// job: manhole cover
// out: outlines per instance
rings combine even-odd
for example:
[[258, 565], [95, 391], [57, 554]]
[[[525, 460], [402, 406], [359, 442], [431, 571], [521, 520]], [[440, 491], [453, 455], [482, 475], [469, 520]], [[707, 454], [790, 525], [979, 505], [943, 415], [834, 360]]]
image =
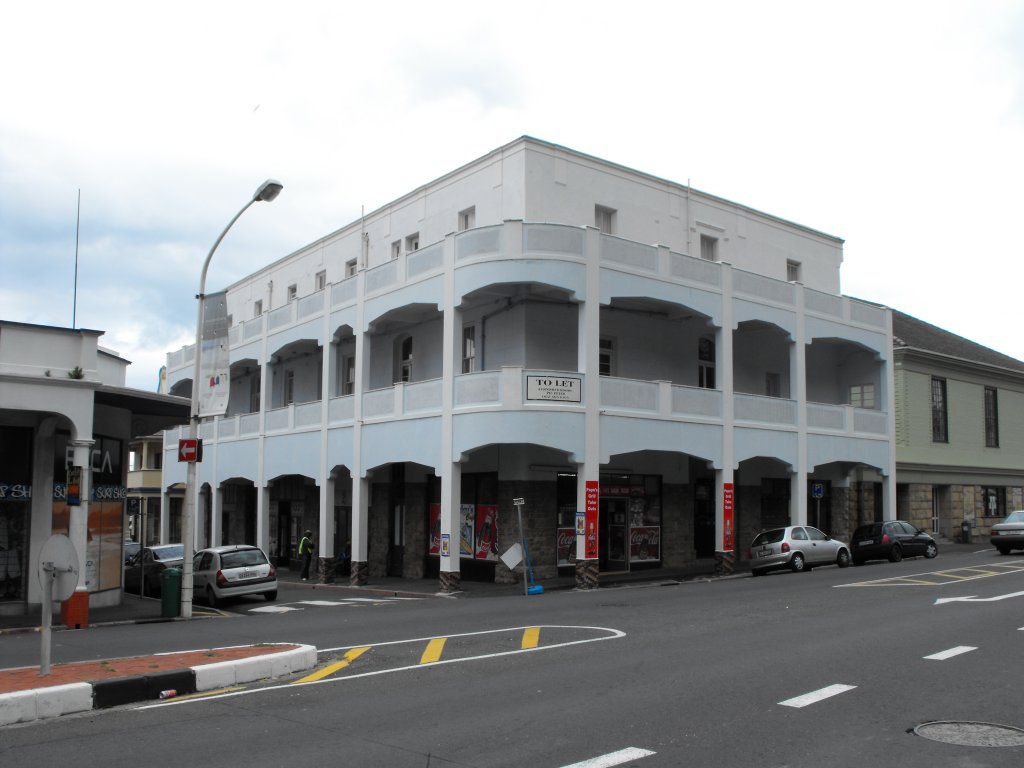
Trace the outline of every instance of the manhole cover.
[[966, 746], [1003, 747], [1024, 746], [1024, 730], [1015, 727], [991, 723], [955, 721], [935, 721], [921, 724], [912, 730], [915, 734], [934, 741]]

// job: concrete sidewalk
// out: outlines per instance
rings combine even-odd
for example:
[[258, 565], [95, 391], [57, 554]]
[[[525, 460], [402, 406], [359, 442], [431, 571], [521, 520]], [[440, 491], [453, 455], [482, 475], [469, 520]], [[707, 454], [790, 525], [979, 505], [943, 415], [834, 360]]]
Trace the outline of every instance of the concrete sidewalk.
[[0, 670], [0, 726], [143, 701], [156, 700], [227, 688], [258, 680], [276, 678], [311, 669], [316, 665], [317, 651], [314, 646], [291, 644], [261, 644], [195, 651], [53, 665], [48, 676], [42, 676], [38, 666]]

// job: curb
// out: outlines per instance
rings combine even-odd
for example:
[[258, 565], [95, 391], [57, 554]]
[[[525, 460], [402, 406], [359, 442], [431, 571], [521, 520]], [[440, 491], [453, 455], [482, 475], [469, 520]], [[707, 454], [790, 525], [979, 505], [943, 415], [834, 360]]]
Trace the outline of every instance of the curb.
[[195, 666], [185, 669], [97, 681], [46, 687], [0, 695], [0, 726], [27, 722], [96, 709], [106, 708], [143, 701], [158, 700], [162, 691], [175, 690], [177, 696], [283, 676], [310, 669], [317, 664], [317, 648], [301, 644], [296, 648], [255, 657]]

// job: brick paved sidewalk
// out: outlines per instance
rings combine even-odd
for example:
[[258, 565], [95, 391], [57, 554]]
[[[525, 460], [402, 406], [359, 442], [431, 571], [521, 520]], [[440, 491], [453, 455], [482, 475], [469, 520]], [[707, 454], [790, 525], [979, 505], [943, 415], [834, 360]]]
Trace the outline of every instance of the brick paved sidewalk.
[[0, 694], [9, 693], [83, 682], [92, 682], [185, 669], [206, 664], [244, 659], [293, 650], [299, 646], [287, 644], [230, 647], [186, 652], [51, 665], [50, 674], [46, 676], [39, 675], [39, 667], [35, 666], [0, 670]]

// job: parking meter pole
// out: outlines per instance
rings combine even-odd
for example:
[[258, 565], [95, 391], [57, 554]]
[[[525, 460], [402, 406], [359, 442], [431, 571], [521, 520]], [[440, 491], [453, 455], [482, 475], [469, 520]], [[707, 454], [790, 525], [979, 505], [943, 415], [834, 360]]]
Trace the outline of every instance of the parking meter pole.
[[523, 574], [524, 596], [528, 596], [528, 592], [529, 586], [528, 582], [527, 569], [525, 554], [526, 551], [521, 509], [524, 503], [524, 498], [515, 498], [513, 501], [517, 511], [520, 544], [523, 549], [524, 556], [522, 565], [523, 569]]
[[48, 676], [50, 672], [53, 589], [56, 577], [54, 565], [48, 562], [44, 564], [43, 568], [46, 574], [46, 583], [43, 593], [41, 640], [40, 676]]

